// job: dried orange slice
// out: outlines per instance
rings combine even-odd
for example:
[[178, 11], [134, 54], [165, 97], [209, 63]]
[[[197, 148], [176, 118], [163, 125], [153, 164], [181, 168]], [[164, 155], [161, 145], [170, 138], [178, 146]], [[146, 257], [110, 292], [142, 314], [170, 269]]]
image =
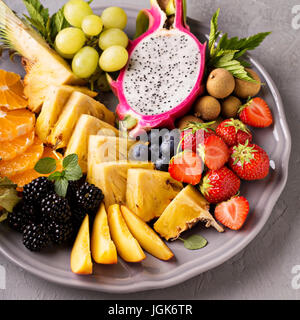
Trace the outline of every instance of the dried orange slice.
[[22, 109], [18, 110], [10, 111], [5, 108], [0, 108], [0, 141], [9, 141], [13, 140], [18, 137], [26, 134], [33, 130], [35, 123], [35, 117], [34, 113], [26, 109]]
[[26, 151], [26, 152], [11, 160], [0, 160], [0, 176], [4, 177], [5, 176], [9, 177], [13, 175], [19, 174], [29, 169], [35, 168], [34, 167], [36, 163], [42, 156], [44, 149], [43, 143], [42, 142], [39, 138], [35, 137], [33, 145], [29, 147]]
[[[22, 191], [22, 187], [30, 182], [35, 179], [42, 176], [48, 176], [50, 175], [46, 175], [40, 174], [33, 169], [29, 169], [24, 172], [10, 177], [9, 179], [14, 183], [18, 185], [18, 191]], [[42, 156], [42, 158], [50, 157], [56, 159], [56, 166], [57, 166], [56, 170], [61, 171], [62, 169], [62, 165], [60, 160], [63, 158], [61, 154], [52, 150], [51, 148], [47, 147], [45, 147], [44, 152]]]
[[33, 130], [27, 134], [21, 136], [11, 141], [8, 141], [0, 142], [0, 159], [3, 160], [9, 160], [13, 159], [18, 155], [22, 154], [23, 153], [33, 144], [34, 140], [35, 134], [34, 130]]
[[20, 75], [16, 74], [12, 72], [8, 72], [4, 70], [0, 70], [0, 106], [3, 106], [11, 110], [20, 109], [27, 107], [28, 103], [25, 97], [24, 92], [24, 87]]

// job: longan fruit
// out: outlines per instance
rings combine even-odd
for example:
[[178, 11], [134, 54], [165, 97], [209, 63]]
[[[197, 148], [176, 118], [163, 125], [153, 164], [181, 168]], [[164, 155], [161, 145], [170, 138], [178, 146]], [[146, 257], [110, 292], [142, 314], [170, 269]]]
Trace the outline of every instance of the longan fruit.
[[190, 123], [191, 122], [202, 123], [204, 122], [200, 119], [192, 115], [187, 115], [178, 120], [176, 127], [181, 130], [184, 130]]
[[225, 99], [222, 103], [222, 115], [225, 119], [230, 118], [236, 118], [237, 116], [238, 111], [242, 104], [242, 103], [239, 99], [234, 96], [229, 96], [229, 97]]
[[234, 90], [235, 88], [235, 82], [234, 78], [230, 72], [222, 68], [219, 68], [215, 69], [209, 74], [206, 86], [207, 90], [209, 94], [210, 95], [216, 98], [221, 99], [228, 97]]
[[195, 116], [200, 118], [206, 121], [211, 121], [217, 119], [220, 114], [221, 110], [221, 106], [219, 102], [216, 98], [209, 96], [204, 96], [197, 99], [194, 106], [194, 111], [193, 111]]
[[247, 68], [244, 69], [251, 75], [253, 79], [257, 81], [257, 83], [251, 82], [244, 80], [239, 79], [235, 78], [235, 87], [234, 94], [241, 98], [246, 99], [249, 97], [252, 97], [258, 94], [261, 88], [261, 82], [260, 78], [257, 73], [254, 70]]
[[220, 117], [219, 118], [218, 117], [212, 125], [210, 125], [210, 127], [211, 129], [215, 131], [219, 125], [224, 119]]

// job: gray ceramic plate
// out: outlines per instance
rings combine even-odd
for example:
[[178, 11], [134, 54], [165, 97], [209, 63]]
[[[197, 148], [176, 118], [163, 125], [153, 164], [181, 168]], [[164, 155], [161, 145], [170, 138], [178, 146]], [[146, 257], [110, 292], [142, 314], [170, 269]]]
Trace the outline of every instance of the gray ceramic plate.
[[[23, 247], [20, 235], [9, 230], [3, 223], [0, 227], [0, 252], [16, 264], [30, 272], [45, 279], [64, 285], [107, 292], [124, 293], [168, 287], [184, 281], [221, 264], [245, 248], [250, 241], [257, 235], [268, 219], [276, 202], [286, 183], [291, 145], [290, 135], [286, 121], [283, 106], [278, 90], [266, 71], [255, 59], [249, 58], [255, 69], [260, 74], [262, 81], [266, 83], [260, 94], [268, 103], [272, 109], [274, 117], [274, 127], [254, 131], [255, 142], [265, 148], [271, 159], [272, 168], [268, 177], [262, 181], [242, 184], [241, 193], [249, 199], [251, 212], [245, 227], [240, 232], [227, 231], [221, 235], [212, 229], [206, 229], [198, 225], [189, 233], [200, 233], [208, 239], [209, 244], [204, 248], [198, 251], [189, 251], [183, 247], [182, 242], [178, 241], [169, 244], [177, 258], [169, 262], [163, 262], [149, 255], [141, 264], [127, 264], [120, 259], [117, 265], [109, 266], [94, 265], [94, 274], [90, 276], [78, 276], [72, 273], [69, 266], [70, 248], [63, 248], [36, 254], [30, 252]], [[128, 33], [133, 34], [137, 12], [140, 8], [134, 5], [123, 6], [129, 17]], [[209, 29], [196, 21], [190, 19], [191, 30], [201, 39], [205, 39]], [[12, 63], [6, 58], [0, 60], [0, 68], [19, 72], [23, 72], [20, 66]], [[102, 98], [104, 102], [116, 105], [116, 99], [109, 95]], [[99, 12], [103, 9], [99, 7]]]

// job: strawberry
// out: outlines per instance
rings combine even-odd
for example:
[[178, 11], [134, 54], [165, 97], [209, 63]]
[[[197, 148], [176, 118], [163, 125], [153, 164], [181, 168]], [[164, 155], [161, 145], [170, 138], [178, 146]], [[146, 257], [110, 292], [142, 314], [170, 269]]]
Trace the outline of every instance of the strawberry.
[[201, 180], [203, 169], [203, 164], [201, 158], [194, 152], [187, 150], [180, 153], [173, 157], [170, 162], [169, 167], [169, 172], [172, 178], [176, 179], [175, 180], [183, 182], [194, 185], [198, 184]]
[[250, 142], [252, 142], [252, 135], [251, 133], [244, 123], [239, 120], [231, 118], [223, 121], [220, 123], [216, 130], [217, 135], [221, 137], [225, 143], [229, 146], [232, 146], [241, 143], [245, 143], [247, 139]]
[[230, 151], [229, 149], [223, 140], [219, 137], [215, 135], [211, 135], [205, 139], [203, 145], [199, 145], [199, 146], [197, 150], [198, 153], [202, 158], [208, 168], [212, 170], [217, 170], [221, 168], [225, 165], [228, 160], [230, 155]]
[[221, 169], [208, 171], [204, 177], [200, 188], [201, 193], [203, 194], [207, 201], [211, 203], [216, 204], [229, 199], [237, 193], [240, 187], [240, 179], [231, 170], [226, 167], [222, 167]]
[[246, 198], [241, 196], [236, 196], [225, 202], [218, 204], [215, 209], [215, 218], [221, 223], [225, 226], [233, 230], [239, 230], [243, 225], [248, 215], [249, 211], [249, 204]]
[[208, 127], [213, 123], [197, 123], [191, 122], [181, 133], [181, 140], [182, 150], [190, 150], [194, 152], [196, 152], [198, 145], [203, 143], [203, 142], [208, 136], [213, 135], [216, 133], [211, 129]]
[[269, 172], [269, 158], [266, 152], [262, 148], [255, 144], [250, 144], [249, 145], [247, 141], [245, 144], [240, 144], [231, 148], [231, 155], [229, 159], [229, 165], [234, 172], [242, 179], [247, 180], [257, 180], [265, 178]]
[[262, 128], [270, 126], [273, 122], [273, 119], [272, 114], [268, 105], [262, 98], [257, 97], [250, 100], [243, 106], [241, 108], [239, 112], [239, 117], [241, 121], [245, 124], [255, 127]]

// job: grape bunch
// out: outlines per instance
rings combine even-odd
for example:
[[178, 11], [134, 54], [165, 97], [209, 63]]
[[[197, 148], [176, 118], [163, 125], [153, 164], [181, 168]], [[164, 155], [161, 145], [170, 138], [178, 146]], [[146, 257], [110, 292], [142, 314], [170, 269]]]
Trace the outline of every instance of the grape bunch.
[[127, 16], [124, 10], [118, 7], [108, 7], [102, 13], [101, 17], [94, 14], [89, 4], [83, 0], [69, 0], [64, 7], [64, 17], [71, 26], [61, 30], [57, 35], [55, 41], [55, 49], [63, 58], [72, 60], [72, 70], [77, 77], [87, 79], [97, 75], [100, 87], [108, 87], [105, 85], [106, 77], [100, 72], [114, 72], [118, 71], [124, 67], [128, 60], [128, 53], [126, 49], [129, 40], [127, 35], [123, 30], [127, 24]]

